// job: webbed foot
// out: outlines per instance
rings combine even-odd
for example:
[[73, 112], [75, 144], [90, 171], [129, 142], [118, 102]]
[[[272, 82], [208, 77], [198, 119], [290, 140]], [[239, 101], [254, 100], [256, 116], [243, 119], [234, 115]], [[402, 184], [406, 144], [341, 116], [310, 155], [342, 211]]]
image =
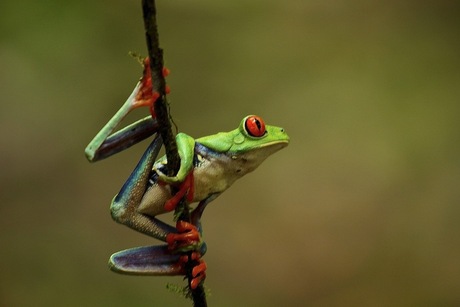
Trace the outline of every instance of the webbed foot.
[[168, 248], [174, 255], [178, 252], [182, 253], [192, 251], [190, 254], [185, 254], [181, 255], [178, 262], [182, 269], [183, 274], [187, 272], [187, 266], [191, 261], [194, 265], [191, 272], [193, 278], [190, 282], [191, 289], [196, 289], [201, 282], [205, 279], [206, 275], [205, 271], [207, 267], [205, 262], [201, 258], [201, 252], [205, 254], [206, 250], [205, 244], [201, 241], [200, 234], [197, 227], [185, 221], [177, 221], [176, 227], [179, 233], [171, 233], [167, 235], [166, 240], [168, 244]]
[[193, 252], [189, 255], [180, 256], [179, 263], [182, 267], [182, 271], [186, 272], [185, 271], [185, 268], [186, 264], [190, 261], [192, 261], [196, 263], [193, 268], [191, 273], [193, 278], [190, 282], [190, 286], [192, 290], [196, 289], [201, 282], [203, 282], [206, 277], [206, 273], [207, 265], [201, 257], [201, 254], [197, 252]]
[[168, 247], [170, 251], [178, 252], [182, 252], [193, 251], [199, 250], [202, 244], [200, 235], [199, 231], [197, 227], [187, 222], [183, 221], [178, 221], [176, 225], [177, 233], [169, 233], [166, 237], [166, 242], [168, 243]]

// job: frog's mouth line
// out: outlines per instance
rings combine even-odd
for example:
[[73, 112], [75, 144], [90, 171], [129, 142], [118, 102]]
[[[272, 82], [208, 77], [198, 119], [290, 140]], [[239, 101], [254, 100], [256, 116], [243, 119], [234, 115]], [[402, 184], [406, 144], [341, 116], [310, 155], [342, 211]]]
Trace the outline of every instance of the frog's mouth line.
[[285, 140], [278, 140], [266, 143], [262, 145], [260, 145], [253, 147], [247, 148], [246, 150], [238, 152], [227, 152], [230, 154], [244, 154], [248, 152], [248, 151], [252, 151], [257, 152], [262, 149], [273, 146], [277, 146], [277, 144], [279, 148], [278, 148], [273, 152], [280, 150], [285, 147], [289, 144], [289, 139]]
[[256, 148], [251, 149], [255, 151], [257, 151], [266, 148], [270, 147], [274, 147], [275, 151], [281, 150], [281, 149], [285, 147], [289, 144], [289, 140], [276, 140], [278, 141], [273, 141], [259, 146]]
[[259, 146], [259, 148], [267, 147], [270, 146], [280, 144], [287, 144], [285, 145], [289, 144], [289, 140], [288, 139], [286, 140], [279, 140], [263, 144], [264, 145]]

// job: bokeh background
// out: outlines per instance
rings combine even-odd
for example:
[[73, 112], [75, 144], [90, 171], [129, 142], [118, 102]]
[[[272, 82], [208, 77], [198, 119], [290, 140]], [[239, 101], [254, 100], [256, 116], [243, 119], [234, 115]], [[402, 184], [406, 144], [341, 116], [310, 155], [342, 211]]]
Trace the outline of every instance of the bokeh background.
[[[205, 258], [209, 266], [206, 286], [210, 288], [209, 306], [458, 306], [460, 302], [460, 147], [460, 49], [459, 4], [453, 1], [307, 0], [224, 1], [199, 0], [195, 1], [158, 1], [160, 39], [171, 74], [167, 81], [173, 89], [170, 98], [172, 115], [182, 131], [196, 137], [234, 129], [245, 115], [254, 113], [264, 117], [268, 123], [283, 126], [291, 136], [291, 145], [266, 161], [259, 170], [241, 180], [206, 209], [203, 229], [209, 249]], [[92, 165], [84, 159], [83, 148], [126, 99], [141, 74], [141, 66], [127, 54], [132, 50], [146, 55], [140, 1], [55, 1], [3, 1], [0, 6], [0, 306], [191, 306], [189, 302], [164, 289], [167, 282], [181, 283], [181, 278], [136, 277], [113, 274], [105, 265], [110, 254], [125, 248], [159, 243], [111, 221], [108, 206], [148, 144], [144, 142], [107, 160]], [[127, 123], [147, 113], [141, 111], [128, 118]]]

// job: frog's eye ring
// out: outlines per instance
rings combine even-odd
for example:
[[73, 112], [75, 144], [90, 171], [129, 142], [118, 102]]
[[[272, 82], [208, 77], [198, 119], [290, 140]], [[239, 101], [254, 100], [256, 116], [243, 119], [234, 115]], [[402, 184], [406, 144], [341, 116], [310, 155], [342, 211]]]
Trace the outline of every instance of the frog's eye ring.
[[255, 137], [261, 137], [266, 133], [265, 124], [263, 120], [258, 116], [252, 115], [247, 118], [244, 126], [246, 131], [250, 136]]

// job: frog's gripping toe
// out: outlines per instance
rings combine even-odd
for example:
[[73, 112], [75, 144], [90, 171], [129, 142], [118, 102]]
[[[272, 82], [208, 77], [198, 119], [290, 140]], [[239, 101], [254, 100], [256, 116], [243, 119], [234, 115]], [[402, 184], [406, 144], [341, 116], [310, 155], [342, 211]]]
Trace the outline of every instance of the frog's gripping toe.
[[169, 251], [177, 253], [177, 252], [181, 252], [181, 253], [189, 251], [201, 250], [203, 243], [201, 240], [199, 231], [197, 227], [187, 222], [183, 221], [178, 221], [176, 224], [176, 228], [178, 231], [178, 233], [171, 233], [167, 235], [166, 240], [168, 247]]
[[182, 267], [179, 263], [180, 254], [172, 254], [167, 245], [160, 245], [158, 246], [148, 246], [132, 248], [118, 252], [112, 255], [109, 260], [109, 267], [112, 271], [123, 274], [138, 275], [181, 275], [182, 271]]

